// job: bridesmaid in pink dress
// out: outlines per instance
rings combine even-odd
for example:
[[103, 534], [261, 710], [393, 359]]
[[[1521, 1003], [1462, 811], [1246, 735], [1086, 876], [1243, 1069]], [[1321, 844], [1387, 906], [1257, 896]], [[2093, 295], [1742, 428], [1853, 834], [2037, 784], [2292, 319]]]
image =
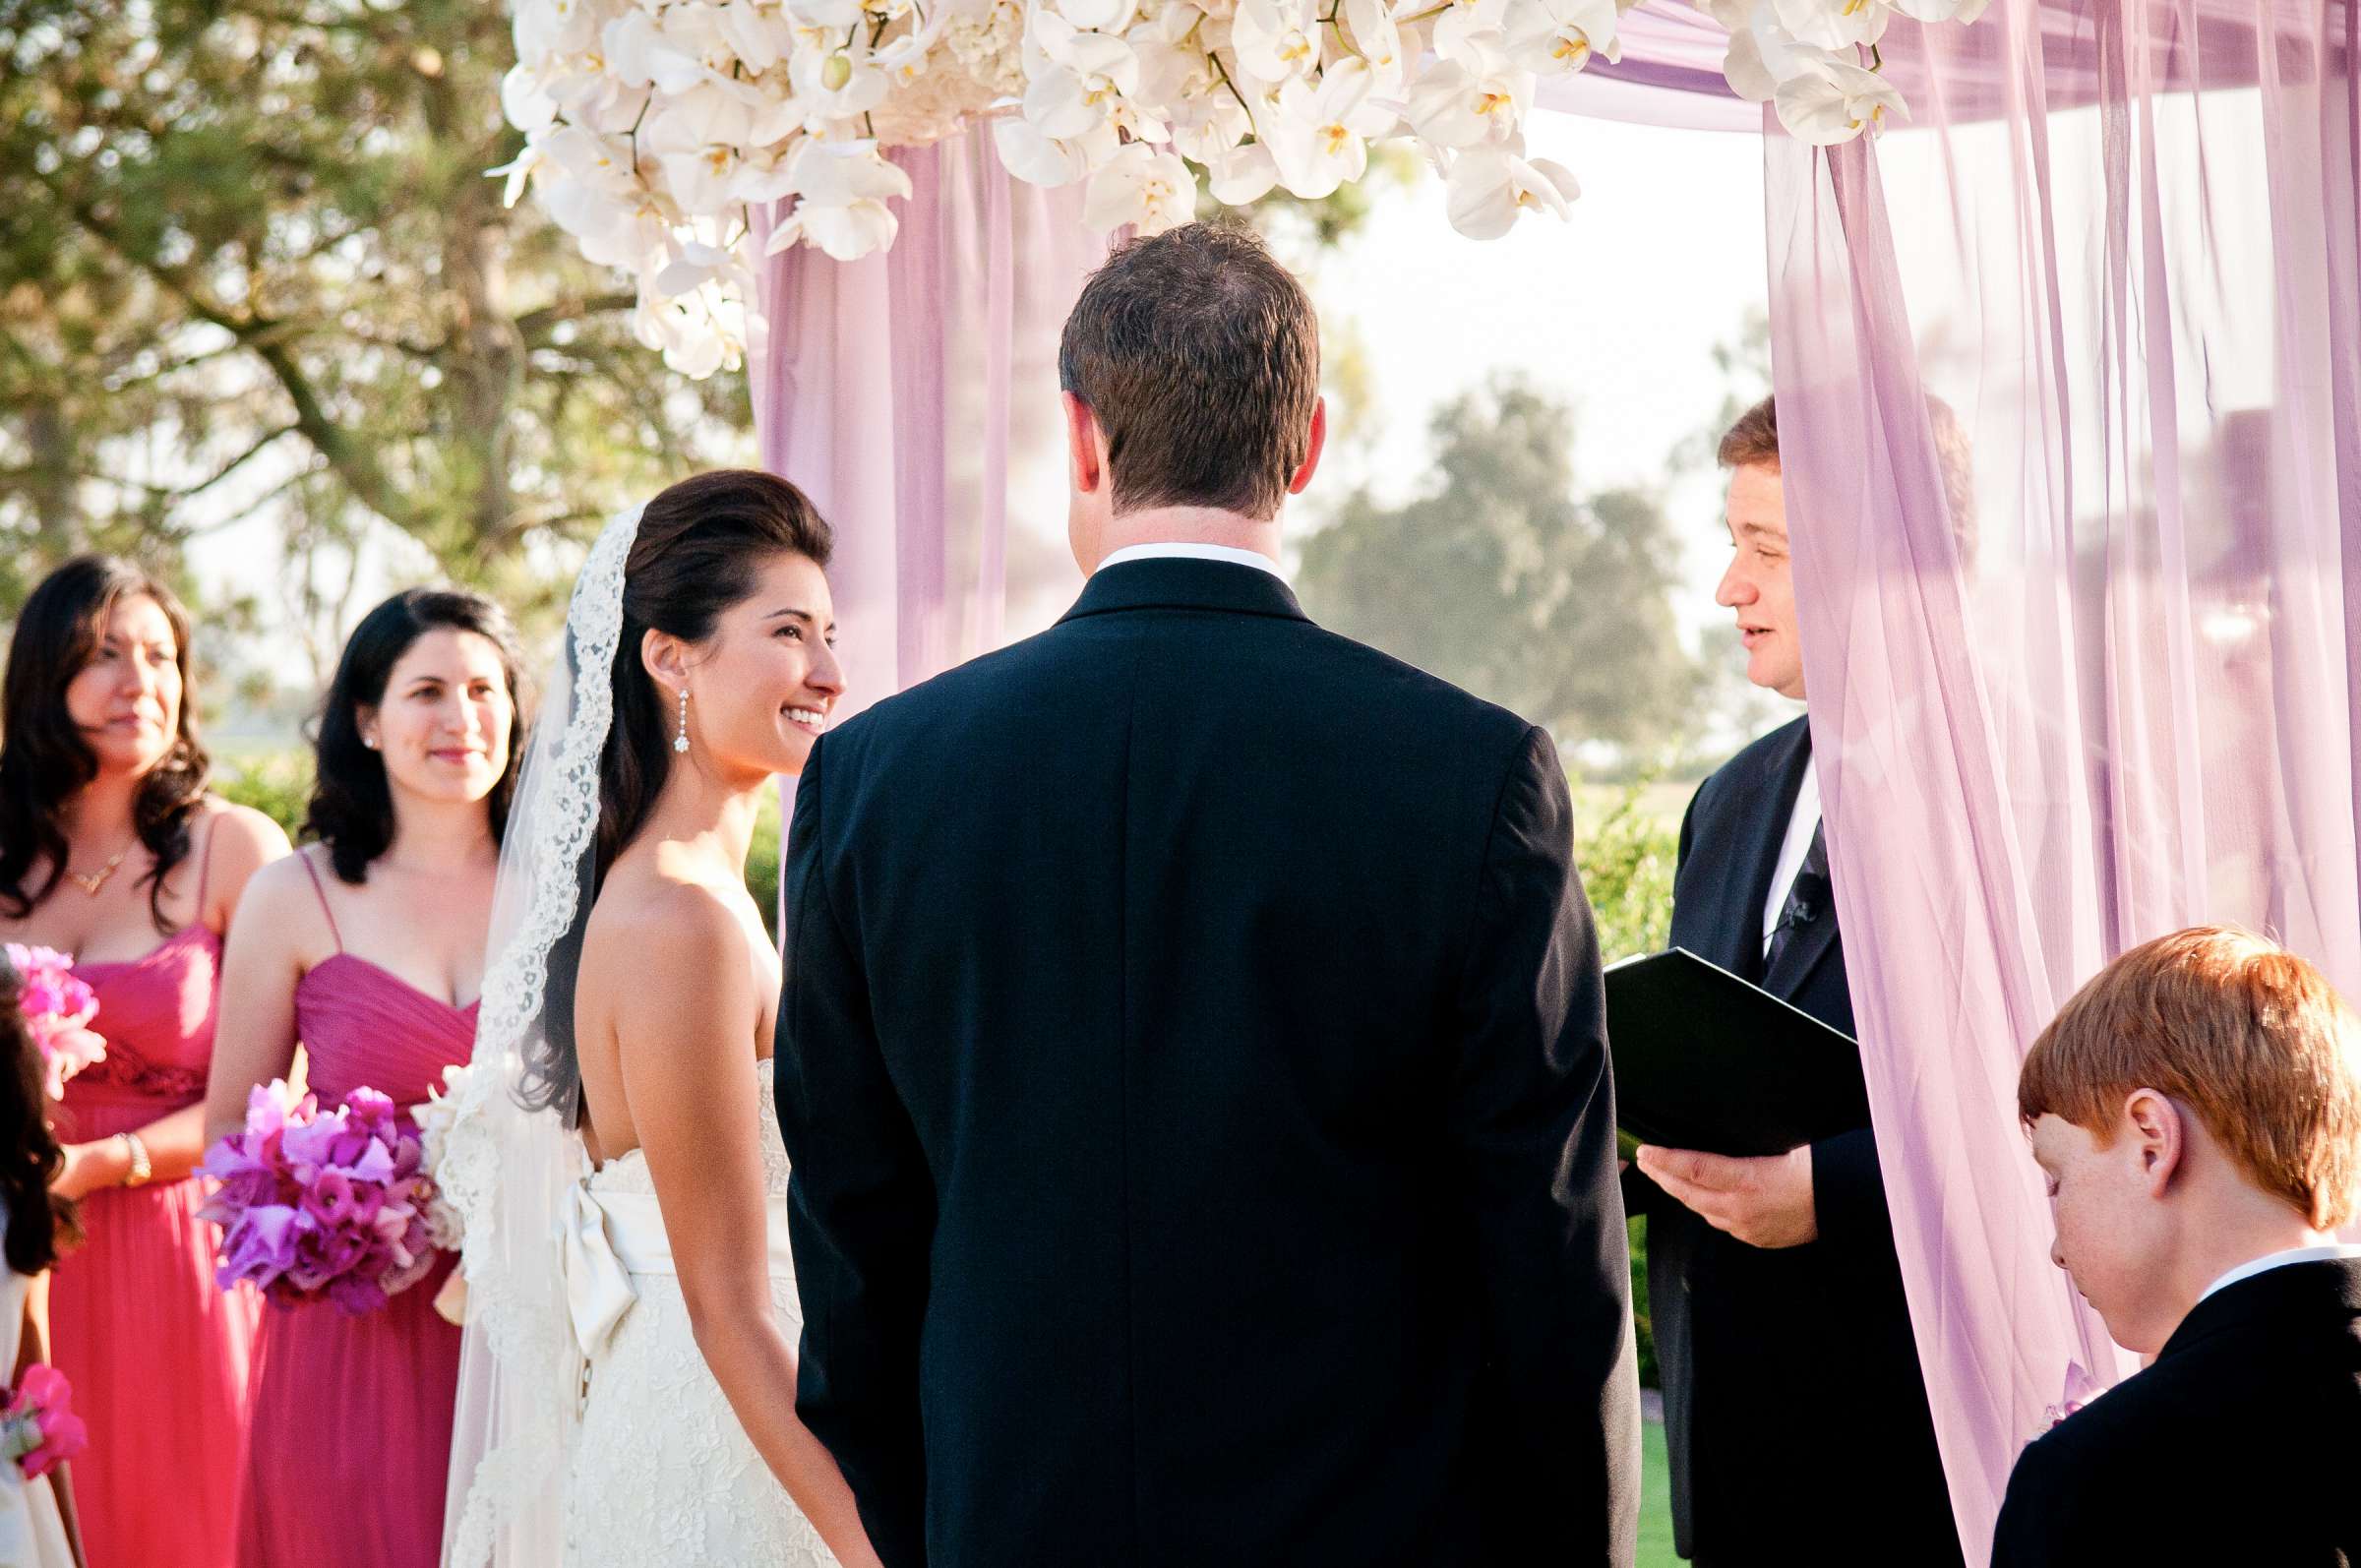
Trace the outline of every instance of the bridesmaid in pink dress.
[[[258, 876], [229, 940], [222, 1047], [206, 1112], [212, 1137], [238, 1126], [252, 1086], [288, 1074], [299, 1040], [306, 1054], [309, 1089], [326, 1105], [365, 1086], [410, 1108], [441, 1086], [443, 1068], [469, 1059], [498, 852], [520, 746], [514, 636], [499, 607], [474, 594], [411, 589], [371, 611], [350, 636], [323, 708], [305, 850]], [[461, 1333], [434, 1305], [454, 1261], [448, 1260], [382, 1309], [354, 1317], [330, 1303], [267, 1307], [260, 1339], [246, 1468], [237, 1487], [239, 1568], [433, 1568], [439, 1558]]]
[[84, 556], [59, 567], [30, 596], [14, 630], [0, 709], [0, 936], [72, 952], [100, 1003], [92, 1027], [108, 1041], [108, 1056], [72, 1079], [54, 1118], [66, 1157], [53, 1190], [80, 1201], [86, 1240], [57, 1266], [51, 1290], [52, 1352], [91, 1432], [74, 1477], [90, 1568], [222, 1568], [230, 1561], [231, 1496], [244, 1434], [249, 1349], [259, 1304], [249, 1291], [225, 1297], [213, 1284], [213, 1228], [199, 1220], [202, 1107], [213, 1038], [221, 933], [251, 874], [286, 851], [286, 838], [268, 818], [206, 794], [209, 761], [196, 734], [187, 615], [167, 589], [132, 565]]

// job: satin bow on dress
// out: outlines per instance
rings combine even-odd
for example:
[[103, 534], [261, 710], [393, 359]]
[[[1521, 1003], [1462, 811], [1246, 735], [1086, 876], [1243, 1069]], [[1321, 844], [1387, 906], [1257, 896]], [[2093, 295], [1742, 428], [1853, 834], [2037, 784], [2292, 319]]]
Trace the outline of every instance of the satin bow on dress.
[[[568, 1188], [558, 1228], [568, 1311], [584, 1361], [594, 1364], [637, 1297], [634, 1277], [678, 1274], [657, 1198], [651, 1193], [596, 1189], [585, 1179]], [[783, 1195], [766, 1198], [767, 1274], [772, 1278], [794, 1278], [787, 1229], [787, 1203]]]

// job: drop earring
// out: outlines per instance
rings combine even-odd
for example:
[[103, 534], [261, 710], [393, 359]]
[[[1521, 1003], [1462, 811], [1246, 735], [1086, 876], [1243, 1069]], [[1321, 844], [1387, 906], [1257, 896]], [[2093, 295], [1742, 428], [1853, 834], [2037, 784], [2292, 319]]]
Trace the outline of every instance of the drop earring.
[[679, 713], [678, 728], [672, 748], [676, 754], [686, 754], [690, 749], [688, 734], [688, 713], [689, 695], [684, 685], [679, 694]]

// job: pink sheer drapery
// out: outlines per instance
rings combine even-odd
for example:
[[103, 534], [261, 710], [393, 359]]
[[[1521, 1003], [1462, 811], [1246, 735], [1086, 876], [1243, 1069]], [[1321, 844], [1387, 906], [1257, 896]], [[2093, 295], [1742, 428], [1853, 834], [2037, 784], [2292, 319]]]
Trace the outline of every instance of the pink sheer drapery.
[[2126, 945], [2188, 924], [2227, 920], [2272, 932], [2361, 995], [2354, 701], [2361, 665], [2361, 136], [2351, 1], [2002, 0], [1972, 29], [1894, 27], [1882, 51], [1914, 115], [1877, 140], [1820, 151], [1770, 133], [1767, 189], [1776, 378], [1812, 720], [1853, 995], [1896, 1233], [1956, 1510], [1971, 1561], [1983, 1561], [2010, 1467], [2078, 1363], [2109, 1382], [2131, 1367], [2049, 1261], [2050, 1215], [2013, 1110], [2021, 1053], [2078, 984]]
[[1013, 180], [1001, 166], [985, 126], [932, 146], [890, 154], [912, 179], [912, 198], [895, 204], [901, 229], [889, 252], [843, 264], [801, 245], [770, 259], [759, 284], [770, 343], [750, 370], [762, 465], [801, 486], [837, 530], [837, 552], [830, 573], [848, 685], [840, 716], [1045, 624], [1070, 600], [1080, 581], [1064, 546], [1063, 489], [1056, 371], [1059, 332], [1084, 277], [1106, 249], [1080, 222], [1080, 188], [1047, 191]]

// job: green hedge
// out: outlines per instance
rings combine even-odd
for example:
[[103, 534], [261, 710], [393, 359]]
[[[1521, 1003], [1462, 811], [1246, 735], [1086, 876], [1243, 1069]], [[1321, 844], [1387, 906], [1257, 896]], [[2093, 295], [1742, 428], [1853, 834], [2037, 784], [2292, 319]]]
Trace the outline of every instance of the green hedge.
[[[1654, 818], [1644, 808], [1645, 784], [1628, 787], [1578, 826], [1577, 858], [1595, 913], [1604, 961], [1662, 949], [1668, 941], [1672, 881], [1677, 846], [1675, 826]], [[1641, 1379], [1645, 1386], [1660, 1387], [1646, 1276], [1646, 1220], [1634, 1217], [1629, 1222], [1632, 1286]]]
[[[1664, 947], [1669, 923], [1675, 841], [1673, 828], [1651, 817], [1644, 808], [1642, 786], [1633, 786], [1588, 812], [1577, 833], [1577, 858], [1594, 911], [1604, 961]], [[299, 754], [275, 754], [223, 768], [213, 787], [226, 799], [264, 811], [294, 836], [302, 817], [310, 786], [308, 759]], [[765, 798], [748, 860], [746, 884], [774, 935], [780, 864], [780, 817], [774, 794]], [[1650, 1387], [1658, 1383], [1645, 1273], [1645, 1220], [1630, 1221], [1634, 1300], [1642, 1379]]]

